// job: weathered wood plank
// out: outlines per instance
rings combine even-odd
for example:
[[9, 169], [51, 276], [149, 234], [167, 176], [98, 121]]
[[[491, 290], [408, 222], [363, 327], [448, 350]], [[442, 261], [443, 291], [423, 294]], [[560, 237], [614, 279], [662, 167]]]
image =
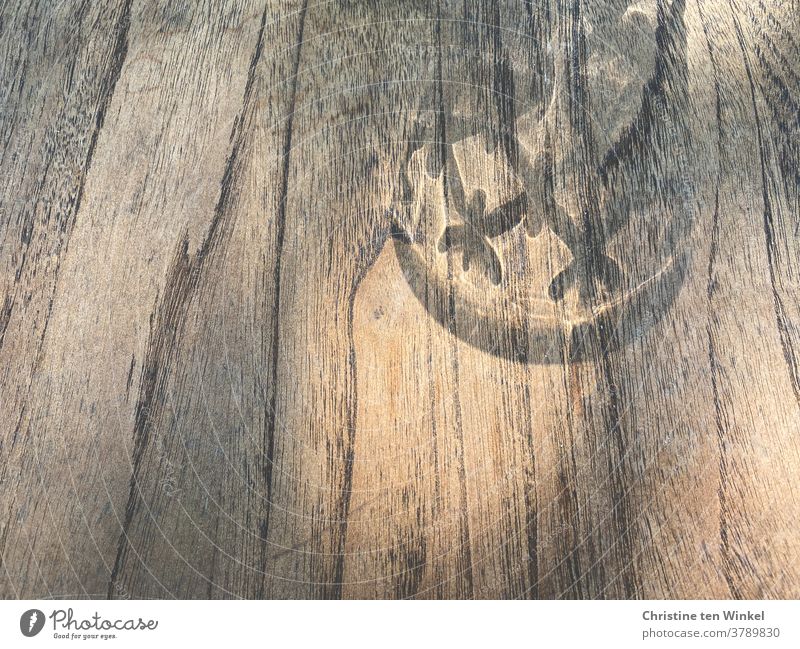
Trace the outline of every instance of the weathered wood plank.
[[0, 597], [546, 598], [797, 597], [798, 591], [800, 372], [800, 120], [800, 13], [796, 2], [726, 0], [562, 1], [255, 2], [208, 0], [197, 5], [133, 0], [91, 8], [85, 3], [3, 4], [0, 44]]
[[[3, 566], [0, 583], [6, 596], [32, 596], [98, 594], [96, 575], [102, 571], [110, 546], [104, 542], [117, 526], [96, 525], [96, 516], [110, 502], [97, 475], [91, 445], [85, 431], [73, 427], [82, 417], [78, 411], [94, 407], [92, 398], [74, 401], [73, 423], [60, 404], [73, 391], [80, 393], [86, 377], [62, 360], [58, 347], [81, 357], [87, 350], [73, 345], [75, 332], [64, 321], [69, 312], [60, 309], [64, 286], [72, 282], [67, 255], [86, 194], [87, 179], [95, 162], [98, 138], [106, 121], [128, 46], [131, 3], [122, 2], [92, 9], [78, 3], [63, 3], [54, 9], [48, 2], [22, 7], [5, 4], [2, 16], [2, 175], [2, 208], [0, 221], [3, 309], [0, 321], [0, 362], [3, 366], [0, 432], [3, 531], [0, 544]], [[79, 488], [86, 497], [75, 500]]]
[[[281, 15], [253, 4], [238, 9], [236, 30], [209, 34], [209, 39], [224, 36], [223, 51], [210, 58], [209, 65], [226, 79], [232, 69], [236, 75], [224, 87], [230, 92], [224, 141], [228, 143], [207, 214], [208, 220], [194, 239], [184, 234], [173, 240], [163, 286], [157, 298], [144, 359], [134, 425], [133, 476], [110, 594], [118, 590], [156, 598], [188, 594], [194, 597], [258, 596], [261, 586], [264, 522], [269, 513], [269, 490], [264, 484], [270, 462], [264, 444], [270, 389], [274, 300], [271, 282], [276, 237], [275, 216], [281, 209], [287, 118], [291, 113], [292, 71], [300, 19], [296, 11]], [[218, 56], [223, 53], [233, 58], [221, 65]], [[198, 13], [198, 26], [205, 24]]]

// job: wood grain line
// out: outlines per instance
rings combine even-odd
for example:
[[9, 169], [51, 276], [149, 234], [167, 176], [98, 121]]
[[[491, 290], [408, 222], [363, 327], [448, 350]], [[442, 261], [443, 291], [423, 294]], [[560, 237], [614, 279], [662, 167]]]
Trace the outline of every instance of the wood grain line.
[[[278, 365], [280, 349], [281, 277], [282, 267], [281, 263], [284, 245], [286, 222], [286, 207], [289, 188], [289, 177], [294, 115], [296, 108], [297, 88], [304, 37], [308, 0], [303, 0], [299, 16], [299, 24], [294, 56], [285, 131], [281, 154], [282, 166], [278, 190], [278, 205], [276, 223], [275, 263], [272, 280], [274, 288], [273, 309], [273, 327], [272, 336], [270, 394], [266, 404], [263, 440], [265, 460], [263, 466], [264, 481], [266, 486], [266, 511], [259, 528], [262, 540], [261, 570], [266, 573], [267, 551], [267, 542], [273, 498], [273, 472], [275, 447], [276, 401], [278, 374]], [[263, 598], [263, 581], [259, 593]]]

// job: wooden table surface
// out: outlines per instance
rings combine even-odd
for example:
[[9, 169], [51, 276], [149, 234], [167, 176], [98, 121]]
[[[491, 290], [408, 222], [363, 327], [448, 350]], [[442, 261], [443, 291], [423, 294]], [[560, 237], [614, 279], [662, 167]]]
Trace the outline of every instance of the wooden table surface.
[[800, 595], [800, 6], [796, 0], [374, 0], [35, 1], [9, 0], [0, 10], [0, 597], [11, 598], [792, 598]]

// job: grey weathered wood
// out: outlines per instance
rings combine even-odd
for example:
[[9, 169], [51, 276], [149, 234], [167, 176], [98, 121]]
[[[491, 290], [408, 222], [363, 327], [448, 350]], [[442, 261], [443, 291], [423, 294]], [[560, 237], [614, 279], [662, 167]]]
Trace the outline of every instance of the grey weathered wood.
[[[545, 0], [358, 2], [130, 2], [91, 8], [85, 3], [5, 3], [0, 11], [0, 555], [2, 597], [722, 598], [799, 596], [800, 254], [800, 5], [791, 1], [645, 1], [622, 22], [628, 3]], [[494, 239], [502, 279], [484, 246], [463, 269], [461, 244], [442, 235], [475, 205], [478, 189], [509, 231]], [[624, 140], [660, 51], [671, 55], [641, 130]], [[608, 294], [635, 295], [651, 275], [661, 280], [618, 320], [591, 318]], [[590, 285], [607, 252], [625, 271], [621, 287]], [[552, 301], [550, 281], [575, 258], [575, 285]], [[548, 338], [503, 291], [551, 321]], [[671, 20], [655, 41], [656, 3]], [[634, 80], [626, 94], [606, 82]], [[408, 270], [413, 250], [422, 274]]]

